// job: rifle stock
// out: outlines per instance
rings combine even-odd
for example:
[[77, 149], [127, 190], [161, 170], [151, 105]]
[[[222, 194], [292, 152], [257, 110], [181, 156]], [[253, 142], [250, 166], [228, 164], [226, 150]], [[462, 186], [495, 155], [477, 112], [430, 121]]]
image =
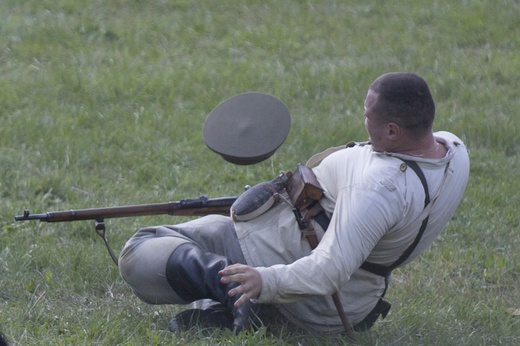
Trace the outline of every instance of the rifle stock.
[[174, 202], [109, 207], [59, 211], [51, 212], [47, 212], [40, 214], [30, 214], [29, 210], [25, 210], [23, 215], [14, 216], [16, 221], [23, 221], [38, 220], [44, 222], [62, 222], [86, 220], [92, 220], [101, 221], [107, 218], [116, 218], [161, 215], [194, 216], [202, 216], [212, 214], [229, 215], [231, 206], [237, 197], [208, 198], [203, 196], [196, 199], [186, 199]]

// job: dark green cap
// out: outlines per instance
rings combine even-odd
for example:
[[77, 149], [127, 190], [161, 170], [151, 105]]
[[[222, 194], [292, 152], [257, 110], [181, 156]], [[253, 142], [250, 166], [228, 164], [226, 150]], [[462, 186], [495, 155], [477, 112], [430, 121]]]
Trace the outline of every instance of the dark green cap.
[[211, 111], [203, 126], [203, 140], [209, 148], [220, 155], [227, 161], [235, 164], [244, 165], [254, 164], [267, 159], [283, 144], [290, 130], [291, 121], [288, 109], [282, 101], [271, 95], [258, 92], [249, 92], [234, 96], [222, 102]]

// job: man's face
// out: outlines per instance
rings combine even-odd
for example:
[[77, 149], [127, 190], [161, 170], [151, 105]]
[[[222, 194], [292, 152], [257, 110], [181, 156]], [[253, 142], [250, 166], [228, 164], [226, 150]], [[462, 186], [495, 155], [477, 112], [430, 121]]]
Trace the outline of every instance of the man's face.
[[364, 110], [365, 127], [369, 137], [373, 149], [377, 151], [384, 151], [385, 143], [385, 134], [386, 128], [385, 124], [378, 119], [374, 111], [374, 107], [377, 101], [378, 94], [369, 89], [366, 97], [364, 105]]

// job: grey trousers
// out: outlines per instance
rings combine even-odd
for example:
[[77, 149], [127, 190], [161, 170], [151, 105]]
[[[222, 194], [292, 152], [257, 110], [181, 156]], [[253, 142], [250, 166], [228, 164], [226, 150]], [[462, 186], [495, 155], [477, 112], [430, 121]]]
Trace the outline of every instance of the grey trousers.
[[228, 217], [217, 215], [210, 215], [177, 225], [148, 227], [141, 229], [127, 241], [120, 255], [119, 262], [119, 270], [122, 277], [131, 287], [137, 297], [150, 304], [186, 304], [191, 303], [181, 299], [170, 286], [165, 275], [167, 262], [171, 254], [178, 246], [187, 242], [195, 243], [208, 251], [225, 256], [233, 263], [245, 263], [245, 259], [237, 239], [232, 220]]

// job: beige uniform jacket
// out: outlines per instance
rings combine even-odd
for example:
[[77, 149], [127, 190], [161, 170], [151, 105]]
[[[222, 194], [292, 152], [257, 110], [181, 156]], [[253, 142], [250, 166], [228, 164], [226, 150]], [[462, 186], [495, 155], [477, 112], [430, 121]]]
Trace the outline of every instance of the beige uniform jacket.
[[[341, 300], [352, 325], [360, 322], [376, 304], [385, 287], [384, 278], [358, 268], [366, 260], [375, 263], [389, 265], [398, 259], [415, 237], [424, 217], [424, 189], [415, 172], [409, 168], [403, 170], [403, 162], [392, 154], [376, 152], [367, 145], [343, 149], [328, 156], [313, 170], [326, 193], [321, 203], [326, 211], [332, 215], [331, 222], [325, 233], [316, 223], [315, 228], [321, 241], [317, 248], [311, 253], [309, 245], [300, 232], [290, 205], [284, 202], [255, 219], [247, 222], [237, 222], [235, 226], [241, 247], [248, 264], [257, 267], [262, 277], [262, 290], [257, 302], [278, 305], [279, 310], [294, 323], [302, 327], [321, 332], [341, 332], [343, 328], [330, 294], [339, 291]], [[427, 228], [419, 244], [407, 261], [411, 260], [427, 249], [443, 230], [461, 201], [469, 177], [469, 158], [467, 149], [460, 139], [448, 132], [436, 132], [435, 137], [449, 148], [447, 155], [441, 159], [425, 159], [402, 155], [400, 157], [418, 162], [427, 180], [431, 198], [438, 196], [431, 207]]]

